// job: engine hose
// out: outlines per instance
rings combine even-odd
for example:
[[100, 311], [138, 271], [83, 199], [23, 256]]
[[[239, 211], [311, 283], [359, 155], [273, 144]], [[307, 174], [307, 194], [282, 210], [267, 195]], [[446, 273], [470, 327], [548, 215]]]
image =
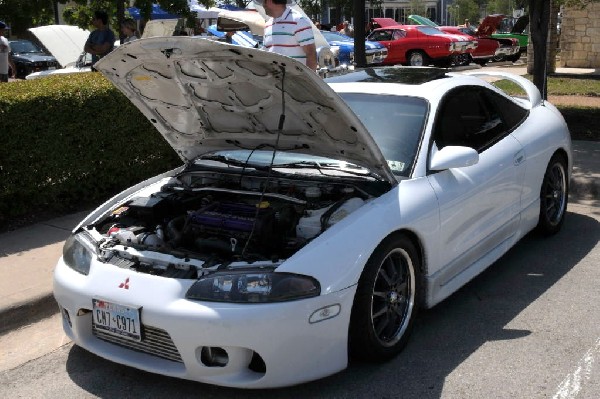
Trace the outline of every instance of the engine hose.
[[173, 247], [177, 247], [181, 244], [183, 237], [183, 231], [185, 224], [186, 216], [182, 215], [175, 218], [169, 221], [166, 227], [167, 238], [169, 238], [168, 243], [170, 245]]
[[346, 202], [351, 198], [350, 196], [346, 196], [332, 205], [329, 209], [322, 214], [320, 218], [321, 229], [321, 233], [325, 231], [329, 222], [330, 219], [333, 213], [337, 210]]

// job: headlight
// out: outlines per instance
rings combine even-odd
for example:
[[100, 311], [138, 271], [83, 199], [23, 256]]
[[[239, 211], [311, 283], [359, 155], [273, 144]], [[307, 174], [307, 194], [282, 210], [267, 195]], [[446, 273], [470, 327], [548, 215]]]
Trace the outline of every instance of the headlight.
[[186, 298], [195, 300], [242, 303], [264, 303], [290, 301], [317, 296], [320, 294], [320, 285], [313, 277], [289, 273], [265, 272], [261, 271], [241, 272], [217, 273], [202, 277], [187, 291]]
[[78, 272], [87, 276], [89, 272], [93, 252], [90, 247], [83, 242], [79, 235], [71, 235], [66, 241], [63, 248], [63, 260], [69, 267]]

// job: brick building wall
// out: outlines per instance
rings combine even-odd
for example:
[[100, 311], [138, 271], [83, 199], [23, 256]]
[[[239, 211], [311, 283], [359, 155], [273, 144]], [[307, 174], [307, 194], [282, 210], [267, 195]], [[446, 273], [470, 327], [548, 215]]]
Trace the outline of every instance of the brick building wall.
[[561, 50], [560, 67], [589, 68], [600, 68], [600, 3], [596, 2], [591, 4], [582, 10], [575, 8], [564, 8], [563, 13], [561, 28], [560, 46]]

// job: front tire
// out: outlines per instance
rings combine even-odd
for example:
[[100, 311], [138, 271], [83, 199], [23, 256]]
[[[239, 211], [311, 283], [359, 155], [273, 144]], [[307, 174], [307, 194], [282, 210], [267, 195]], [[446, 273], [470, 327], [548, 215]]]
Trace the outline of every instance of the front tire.
[[547, 167], [542, 183], [540, 194], [540, 212], [537, 230], [544, 235], [551, 235], [556, 233], [560, 230], [564, 220], [568, 199], [568, 184], [567, 163], [564, 157], [556, 153], [551, 159]]
[[358, 284], [351, 315], [349, 335], [349, 348], [351, 357], [369, 361], [384, 361], [396, 355], [406, 346], [419, 306], [421, 291], [420, 272], [421, 262], [419, 253], [412, 242], [403, 234], [394, 234], [385, 239], [376, 249], [367, 262]]

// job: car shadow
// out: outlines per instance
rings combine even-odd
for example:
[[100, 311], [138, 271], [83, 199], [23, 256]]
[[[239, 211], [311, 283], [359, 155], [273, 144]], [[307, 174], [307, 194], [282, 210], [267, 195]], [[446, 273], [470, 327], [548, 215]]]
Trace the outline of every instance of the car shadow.
[[544, 238], [534, 234], [528, 235], [499, 260], [456, 293], [432, 309], [420, 312], [410, 341], [402, 353], [388, 362], [377, 364], [353, 362], [348, 369], [327, 378], [291, 387], [271, 390], [242, 390], [219, 387], [151, 374], [104, 360], [76, 346], [70, 350], [66, 367], [71, 379], [84, 390], [99, 397], [118, 397], [137, 396], [142, 392], [145, 398], [179, 397], [244, 398], [352, 398], [375, 397], [441, 398], [446, 378], [486, 342], [501, 340], [515, 340], [529, 335], [532, 331], [512, 329], [505, 327], [525, 309], [574, 268], [597, 244], [600, 238], [599, 222], [591, 217], [569, 211], [562, 231], [555, 236]]

